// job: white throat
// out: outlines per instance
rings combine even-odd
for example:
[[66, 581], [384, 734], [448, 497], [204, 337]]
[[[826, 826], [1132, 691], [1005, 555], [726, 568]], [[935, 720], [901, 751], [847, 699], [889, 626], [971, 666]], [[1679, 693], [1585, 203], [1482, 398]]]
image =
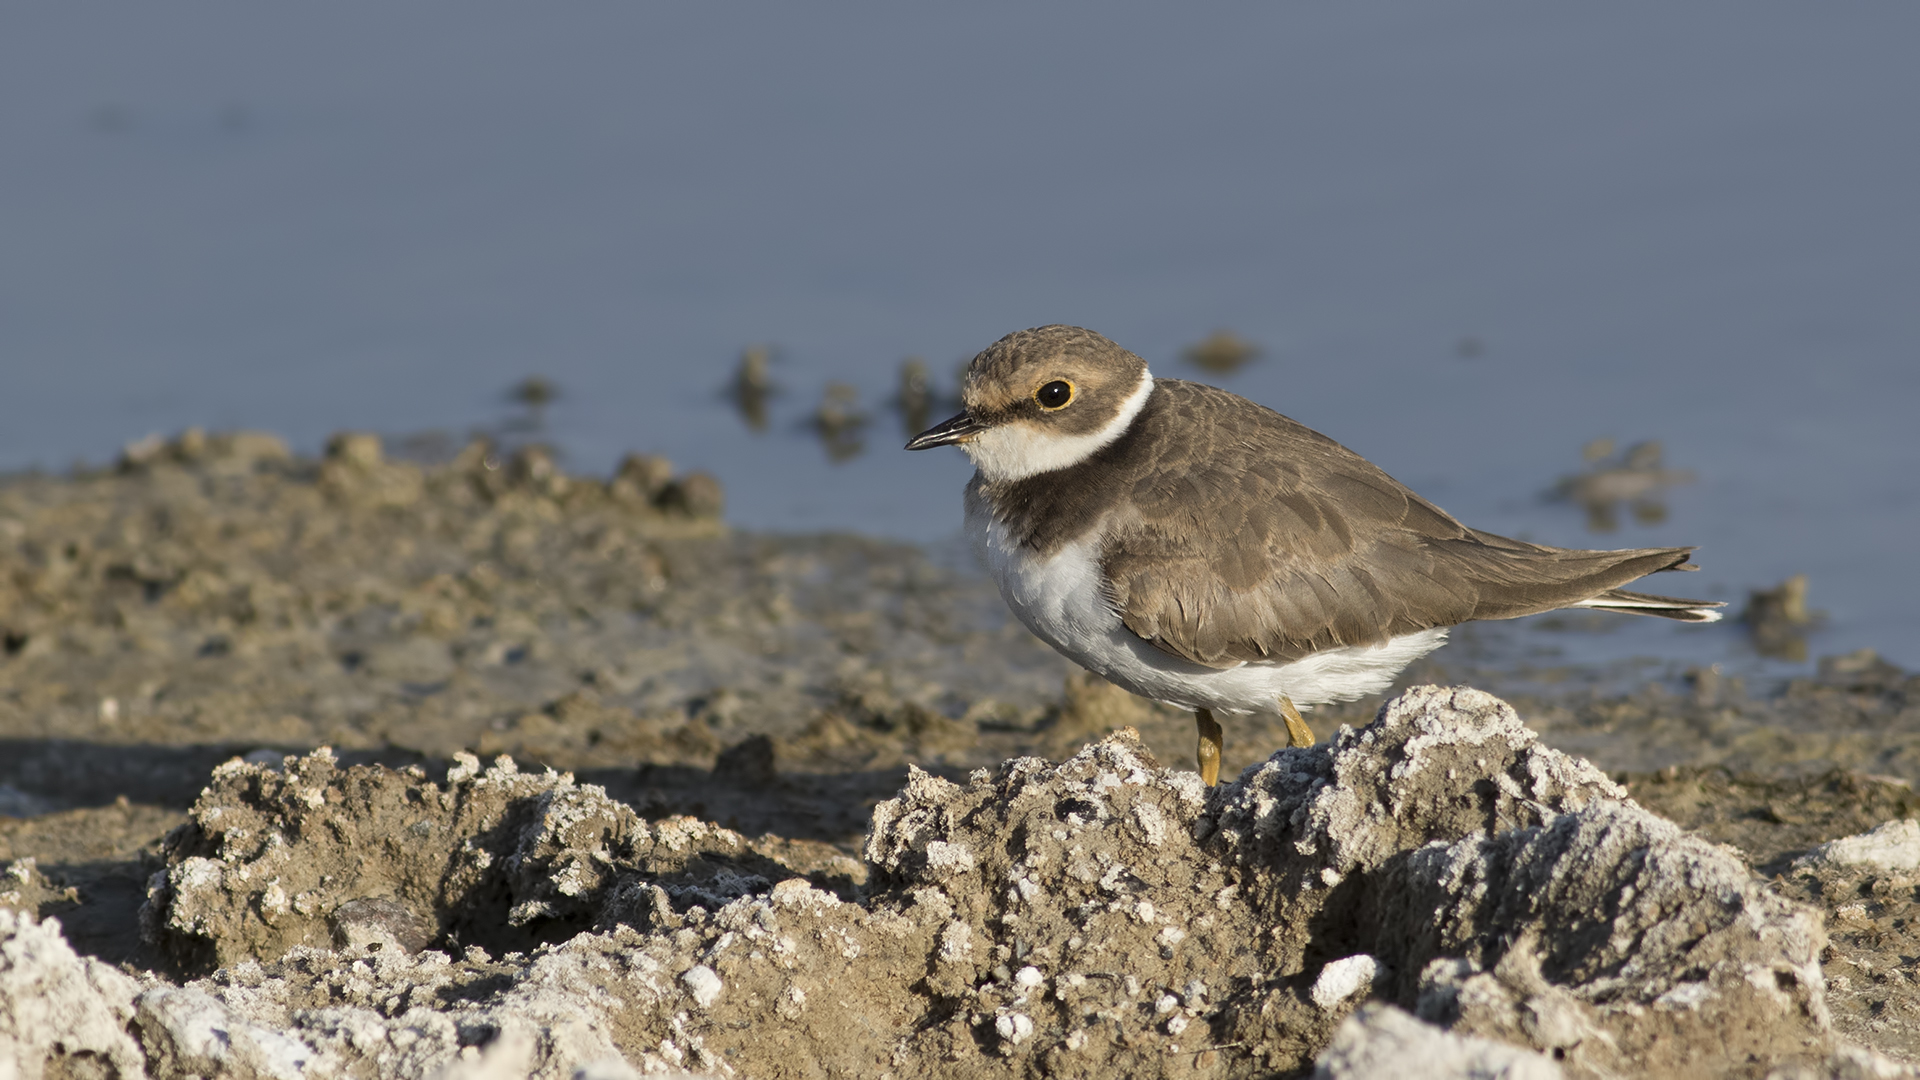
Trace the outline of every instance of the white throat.
[[983, 477], [992, 482], [1014, 481], [1076, 465], [1113, 441], [1126, 431], [1146, 403], [1153, 390], [1154, 380], [1150, 372], [1143, 371], [1140, 383], [1109, 422], [1096, 431], [1082, 435], [1064, 435], [1048, 432], [1034, 425], [1018, 423], [987, 429], [961, 445]]

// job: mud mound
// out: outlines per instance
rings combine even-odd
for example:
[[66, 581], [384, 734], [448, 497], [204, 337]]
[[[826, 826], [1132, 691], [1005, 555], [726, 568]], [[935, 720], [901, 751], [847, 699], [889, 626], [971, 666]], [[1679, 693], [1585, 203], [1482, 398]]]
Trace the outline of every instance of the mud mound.
[[[568, 777], [462, 760], [439, 786], [416, 770], [340, 766], [327, 754], [221, 767], [187, 825], [170, 837], [147, 923], [174, 956], [223, 967], [202, 979], [143, 991], [133, 1026], [155, 1075], [421, 1075], [489, 1053], [506, 1070], [552, 1077], [625, 1066], [771, 1077], [830, 1075], [1255, 1076], [1320, 1068], [1331, 1077], [1424, 1045], [1467, 1075], [1744, 1076], [1795, 1063], [1834, 1076], [1844, 1063], [1828, 1027], [1819, 914], [1772, 893], [1737, 856], [1644, 811], [1592, 766], [1543, 747], [1505, 704], [1479, 691], [1420, 688], [1388, 704], [1374, 724], [1313, 748], [1284, 750], [1216, 793], [1157, 763], [1130, 731], [1106, 738], [1059, 764], [1024, 757], [956, 783], [919, 771], [872, 815], [864, 890], [854, 869], [686, 819], [651, 822]], [[195, 1032], [229, 1031], [217, 1046]]]
[[595, 786], [577, 784], [567, 773], [523, 773], [506, 757], [484, 770], [472, 755], [461, 755], [438, 786], [420, 768], [342, 767], [330, 750], [269, 765], [235, 760], [219, 768], [184, 826], [166, 840], [167, 870], [155, 876], [143, 914], [151, 938], [187, 972], [278, 957], [294, 946], [341, 949], [351, 953], [415, 952], [428, 945], [522, 950], [624, 917], [646, 923], [652, 906], [716, 905], [806, 874], [846, 892], [865, 876], [861, 865], [822, 844], [769, 838], [761, 843], [687, 817], [648, 822]]
[[[1695, 839], [1624, 800], [1624, 792], [1591, 767], [1541, 746], [1505, 704], [1478, 692], [1423, 688], [1395, 700], [1367, 730], [1342, 732], [1329, 746], [1279, 752], [1202, 812], [1190, 773], [1161, 773], [1119, 741], [1106, 742], [1058, 768], [1015, 761], [997, 779], [950, 791], [928, 777], [877, 813], [868, 858], [896, 892], [941, 888], [954, 904], [952, 975], [936, 966], [930, 989], [976, 983], [958, 995], [1011, 1048], [1032, 1030], [1037, 1054], [1099, 1050], [1099, 1070], [1158, 1071], [1168, 1054], [1221, 1052], [1283, 1071], [1310, 1061], [1351, 1006], [1375, 993], [1437, 1022], [1544, 1050], [1590, 1076], [1635, 1067], [1672, 1075], [1712, 1062], [1820, 1057], [1826, 1042], [1819, 917], [1768, 893], [1733, 852]], [[1062, 968], [1086, 981], [1077, 994], [1029, 995]], [[1004, 977], [1027, 956], [1040, 958], [1032, 975]], [[1084, 979], [1089, 968], [1119, 967], [1112, 979]]]

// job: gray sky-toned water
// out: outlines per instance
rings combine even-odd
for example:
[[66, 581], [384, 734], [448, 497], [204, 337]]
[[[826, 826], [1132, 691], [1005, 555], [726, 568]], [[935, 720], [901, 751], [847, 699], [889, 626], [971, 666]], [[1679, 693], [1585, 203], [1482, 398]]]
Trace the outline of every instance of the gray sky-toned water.
[[[576, 469], [604, 471], [626, 450], [655, 451], [721, 476], [737, 524], [788, 530], [846, 529], [942, 543], [957, 532], [966, 466], [957, 452], [907, 455], [886, 399], [903, 356], [923, 355], [949, 388], [954, 365], [1009, 330], [1054, 321], [1093, 326], [1178, 376], [1180, 348], [1223, 326], [1262, 346], [1263, 358], [1218, 382], [1335, 436], [1475, 526], [1579, 547], [1699, 543], [1704, 572], [1657, 585], [1730, 599], [1802, 572], [1828, 618], [1815, 652], [1866, 647], [1920, 665], [1920, 438], [1913, 432], [1920, 387], [1920, 9], [1901, 4], [1221, 5], [1202, 9], [1112, 5], [523, 5], [430, 3], [10, 7], [0, 23], [0, 469], [105, 459], [130, 438], [190, 426], [271, 428], [311, 450], [336, 428], [462, 431], [500, 419], [504, 388], [535, 372], [561, 386], [547, 426]], [[1595, 535], [1578, 508], [1540, 497], [1597, 437], [1663, 442], [1666, 463], [1697, 478], [1667, 493], [1665, 520]], [[1559, 636], [1574, 659], [1644, 654], [1739, 659], [1740, 634], [1636, 621], [1613, 633]], [[875, 417], [862, 455], [834, 465], [802, 426], [828, 380], [855, 384]], [[744, 345], [776, 346], [771, 428], [750, 434], [719, 393]]]

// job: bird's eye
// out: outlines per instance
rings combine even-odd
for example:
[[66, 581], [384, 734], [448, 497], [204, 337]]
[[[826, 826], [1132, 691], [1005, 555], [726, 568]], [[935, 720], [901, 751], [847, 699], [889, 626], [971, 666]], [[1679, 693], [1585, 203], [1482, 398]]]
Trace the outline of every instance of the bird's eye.
[[1072, 384], [1063, 380], [1056, 380], [1044, 384], [1035, 394], [1035, 398], [1043, 408], [1054, 410], [1064, 407], [1072, 400], [1074, 392]]

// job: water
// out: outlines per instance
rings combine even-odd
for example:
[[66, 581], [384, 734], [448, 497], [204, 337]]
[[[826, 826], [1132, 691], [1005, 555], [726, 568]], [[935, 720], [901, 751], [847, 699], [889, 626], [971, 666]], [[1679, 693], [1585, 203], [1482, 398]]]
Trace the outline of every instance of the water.
[[[1177, 376], [1181, 348], [1222, 327], [1262, 346], [1262, 358], [1218, 382], [1339, 438], [1473, 525], [1540, 541], [1593, 547], [1699, 543], [1702, 572], [1653, 587], [1732, 600], [1802, 572], [1827, 620], [1811, 641], [1816, 654], [1871, 646], [1904, 665], [1920, 664], [1914, 549], [1920, 534], [1920, 360], [1920, 66], [1910, 61], [1920, 8], [1870, 3], [1839, 12], [1784, 5], [1227, 5], [1201, 11], [1081, 4], [908, 9], [870, 5], [531, 8], [434, 0], [401, 6], [17, 8], [0, 17], [0, 469], [105, 459], [130, 438], [190, 426], [272, 428], [311, 451], [335, 428], [462, 432], [505, 416], [504, 389], [535, 372], [562, 388], [545, 421], [574, 468], [601, 472], [631, 448], [719, 474], [738, 525], [785, 530], [849, 529], [949, 545], [967, 469], [957, 451], [905, 455], [900, 420], [883, 406], [903, 357], [921, 355], [950, 392], [954, 365], [1008, 330], [1057, 320], [1095, 327]], [[1665, 492], [1663, 520], [1593, 534], [1581, 509], [1541, 497], [1596, 438], [1662, 441], [1667, 465], [1697, 478]], [[1639, 655], [1759, 666], [1739, 629], [1621, 620], [1527, 633], [1530, 653], [1592, 664]], [[830, 380], [857, 386], [872, 417], [863, 453], [835, 465], [804, 423]], [[769, 429], [752, 434], [721, 393], [741, 349], [773, 346]]]

